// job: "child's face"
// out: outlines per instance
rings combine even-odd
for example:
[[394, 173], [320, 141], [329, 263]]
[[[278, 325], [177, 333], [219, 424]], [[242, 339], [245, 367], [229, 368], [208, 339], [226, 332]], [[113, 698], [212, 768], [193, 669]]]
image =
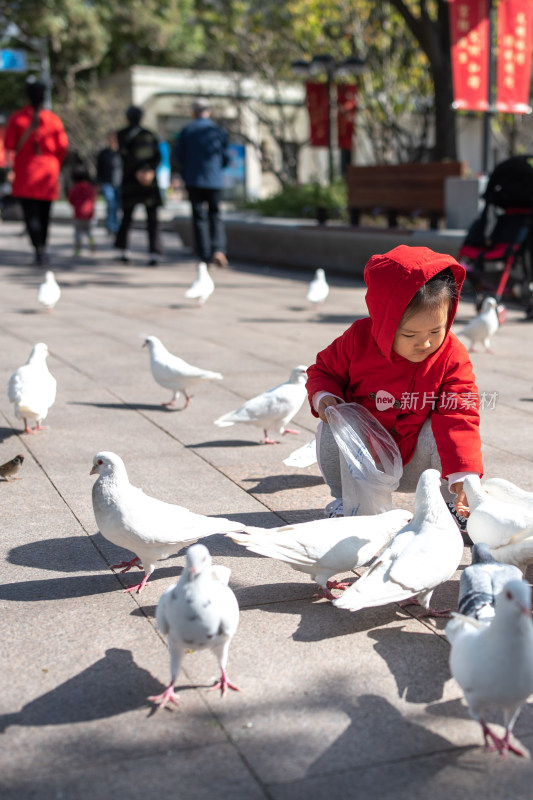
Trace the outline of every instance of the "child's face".
[[448, 318], [448, 303], [432, 311], [420, 311], [407, 318], [400, 321], [393, 343], [393, 350], [399, 355], [414, 363], [421, 362], [436, 351], [442, 343], [446, 335]]

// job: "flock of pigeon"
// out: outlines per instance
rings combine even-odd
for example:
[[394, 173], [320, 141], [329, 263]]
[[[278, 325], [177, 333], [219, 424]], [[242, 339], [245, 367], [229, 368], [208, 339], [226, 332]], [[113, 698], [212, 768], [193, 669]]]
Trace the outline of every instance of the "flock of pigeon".
[[[159, 561], [187, 548], [185, 566], [177, 583], [165, 591], [157, 604], [156, 621], [169, 644], [171, 681], [163, 692], [148, 699], [162, 706], [178, 703], [174, 688], [185, 653], [208, 648], [217, 657], [222, 675], [212, 689], [239, 691], [226, 674], [228, 651], [239, 622], [239, 606], [229, 583], [230, 569], [212, 564], [209, 550], [197, 540], [221, 533], [252, 552], [287, 563], [297, 571], [308, 574], [318, 585], [319, 593], [337, 608], [352, 611], [393, 603], [422, 605], [424, 616], [450, 616], [449, 610], [435, 610], [430, 603], [435, 588], [452, 578], [463, 556], [463, 538], [440, 493], [440, 472], [429, 468], [421, 475], [415, 493], [414, 512], [396, 509], [372, 516], [323, 519], [269, 529], [246, 526], [229, 519], [204, 516], [149, 496], [130, 483], [124, 462], [117, 454], [105, 451], [94, 456], [91, 474], [98, 476], [92, 488], [92, 505], [97, 526], [104, 537], [134, 556], [111, 567], [124, 573], [135, 568], [144, 572], [143, 578], [125, 591], [143, 592]], [[522, 706], [533, 691], [533, 622], [531, 616], [531, 591], [522, 574], [533, 559], [533, 495], [508, 481], [496, 478], [484, 481], [470, 475], [464, 483], [470, 510], [466, 529], [473, 542], [472, 562], [461, 574], [457, 612], [452, 613], [445, 632], [451, 644], [450, 671], [462, 689], [472, 717], [480, 723], [487, 749], [525, 754], [510, 742], [510, 734]], [[219, 427], [245, 422], [262, 428], [265, 443], [273, 443], [267, 431], [294, 432], [286, 426], [305, 402], [306, 367], [296, 366], [288, 380], [214, 420]], [[44, 429], [42, 424], [55, 400], [56, 382], [47, 367], [48, 348], [43, 342], [35, 345], [26, 364], [18, 368], [8, 381], [8, 396], [27, 434]], [[171, 406], [182, 394], [185, 408], [190, 404], [190, 389], [203, 381], [222, 380], [222, 374], [197, 368], [169, 352], [156, 336], [145, 336], [154, 381], [173, 393], [166, 406]], [[51, 271], [39, 291], [39, 301], [50, 311], [60, 298], [60, 290]], [[324, 302], [328, 292], [324, 274], [320, 269], [309, 287], [309, 302]], [[494, 706], [504, 711], [505, 735], [499, 738], [487, 724], [486, 712]], [[317, 456], [312, 442], [307, 444], [284, 463], [313, 463]], [[23, 455], [0, 467], [0, 475], [7, 481], [22, 467]], [[347, 584], [333, 578], [369, 564], [363, 576]], [[487, 349], [493, 332], [479, 326], [471, 341], [482, 341]], [[498, 313], [491, 303], [480, 314]]]

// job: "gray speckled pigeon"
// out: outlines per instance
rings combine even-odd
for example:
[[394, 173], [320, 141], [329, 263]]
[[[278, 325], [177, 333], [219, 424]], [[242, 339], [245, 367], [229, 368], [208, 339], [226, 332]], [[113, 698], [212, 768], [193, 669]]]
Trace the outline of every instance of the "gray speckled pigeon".
[[475, 543], [472, 549], [472, 563], [463, 570], [460, 580], [458, 604], [458, 612], [463, 615], [470, 616], [482, 621], [490, 621], [494, 616], [495, 599], [509, 580], [522, 580], [521, 570], [516, 566], [499, 562], [491, 555], [489, 546], [485, 543]]
[[[533, 691], [533, 622], [531, 618], [531, 588], [524, 580], [508, 582], [496, 599], [495, 616], [489, 624], [454, 613], [446, 628], [446, 634], [451, 644], [450, 667], [452, 675], [462, 689], [471, 716], [481, 724], [486, 749], [497, 749], [502, 757], [510, 750], [518, 755], [525, 755], [523, 751], [511, 744], [510, 735], [521, 708]], [[500, 738], [489, 727], [486, 721], [487, 710], [498, 707], [504, 713], [505, 735]], [[489, 748], [489, 740], [494, 744]]]

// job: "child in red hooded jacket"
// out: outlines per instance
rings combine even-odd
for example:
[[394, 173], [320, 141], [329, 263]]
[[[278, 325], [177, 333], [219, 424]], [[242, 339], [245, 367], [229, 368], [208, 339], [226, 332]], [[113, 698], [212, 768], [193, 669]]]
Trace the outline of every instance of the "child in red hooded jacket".
[[[479, 425], [479, 396], [467, 350], [450, 329], [456, 313], [466, 270], [453, 258], [426, 248], [401, 245], [385, 254], [372, 256], [365, 267], [366, 298], [370, 317], [356, 320], [348, 330], [317, 355], [316, 363], [308, 369], [307, 387], [312, 413], [326, 423], [325, 408], [342, 402], [359, 403], [369, 410], [393, 437], [401, 453], [405, 470], [398, 490], [412, 490], [422, 471], [431, 467], [439, 469], [455, 499], [455, 515], [469, 516], [462, 480], [468, 473], [483, 474]], [[328, 424], [320, 425], [317, 434], [318, 463], [335, 499], [325, 508], [328, 516], [342, 516], [341, 456]]]
[[93, 229], [96, 197], [97, 195], [95, 187], [90, 180], [88, 172], [81, 164], [74, 168], [72, 173], [73, 185], [68, 193], [67, 197], [74, 210], [74, 256], [80, 255], [84, 237], [87, 237], [91, 253], [95, 248]]

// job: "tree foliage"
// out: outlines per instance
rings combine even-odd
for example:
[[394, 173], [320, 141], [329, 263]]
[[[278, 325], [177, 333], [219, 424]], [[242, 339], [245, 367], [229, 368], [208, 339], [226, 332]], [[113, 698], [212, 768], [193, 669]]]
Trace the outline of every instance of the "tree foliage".
[[357, 80], [360, 89], [358, 123], [366, 132], [367, 156], [380, 163], [426, 159], [432, 156], [429, 141], [432, 115], [435, 107], [432, 81], [428, 59], [394, 4], [385, 0], [379, 3], [368, 0], [288, 0], [282, 4], [274, 0], [232, 2], [232, 0], [196, 0], [197, 18], [205, 33], [206, 41], [210, 43], [208, 65], [214, 68], [230, 68], [260, 75], [272, 84], [280, 78], [296, 80], [291, 68], [291, 61], [324, 53], [332, 55], [338, 63], [353, 55], [366, 57], [366, 70]]
[[390, 0], [413, 35], [428, 61], [433, 85], [435, 130], [435, 160], [447, 159], [456, 159], [456, 137], [455, 114], [452, 108], [453, 97], [448, 6], [447, 0]]
[[74, 103], [76, 90], [87, 90], [89, 74], [104, 76], [136, 64], [151, 64], [159, 66], [189, 66], [191, 61], [197, 58], [203, 47], [201, 30], [191, 25], [193, 0], [123, 0], [119, 3], [111, 3], [106, 0], [0, 0], [0, 22], [6, 31], [5, 41], [27, 48], [38, 61], [45, 53], [49, 56], [55, 94], [63, 101]]
[[[3, 43], [27, 48], [33, 54], [36, 71], [45, 52], [49, 58], [55, 105], [75, 124], [76, 114], [81, 115], [84, 102], [92, 108], [96, 125], [98, 79], [137, 64], [216, 69], [262, 78], [273, 89], [269, 114], [258, 102], [250, 101], [246, 110], [276, 139], [283, 157], [277, 160], [263, 151], [263, 164], [275, 172], [283, 184], [295, 180], [299, 149], [304, 143], [297, 131], [297, 111], [283, 100], [282, 80], [298, 80], [291, 70], [292, 60], [328, 52], [338, 61], [355, 54], [366, 57], [366, 70], [358, 80], [360, 86], [358, 124], [364, 127], [374, 160], [383, 162], [431, 157], [455, 157], [454, 115], [450, 109], [451, 77], [446, 0], [283, 0], [154, 0], [121, 0], [120, 4], [103, 0], [0, 0], [0, 25], [5, 31]], [[4, 110], [20, 104], [21, 76], [0, 74], [0, 93]], [[428, 142], [435, 118], [436, 144], [434, 153], [430, 155]]]

